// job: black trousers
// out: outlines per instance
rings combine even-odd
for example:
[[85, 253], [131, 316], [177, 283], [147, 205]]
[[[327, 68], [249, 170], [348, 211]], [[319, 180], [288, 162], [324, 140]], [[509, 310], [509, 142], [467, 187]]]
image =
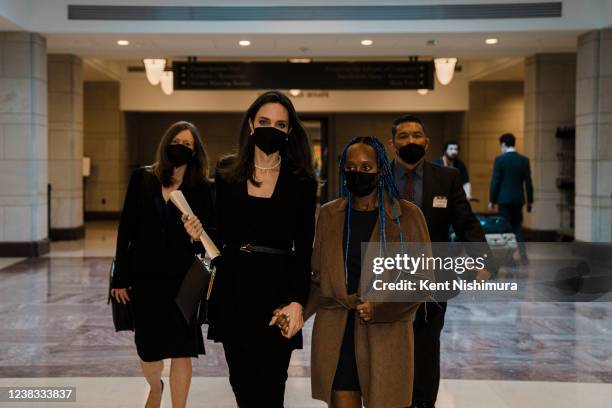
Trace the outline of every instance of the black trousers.
[[230, 382], [239, 408], [283, 408], [284, 402], [285, 384], [288, 376], [287, 372], [291, 356], [292, 350], [285, 347], [264, 349], [250, 346], [243, 343], [230, 343], [224, 342], [223, 344], [226, 360], [229, 368]]
[[413, 395], [413, 404], [425, 402], [432, 404], [436, 402], [439, 387], [440, 377], [440, 337], [444, 324], [445, 314], [447, 307], [447, 302], [441, 302], [437, 303], [429, 302], [420, 305], [413, 323], [414, 337], [414, 359], [415, 363], [414, 372]]
[[526, 260], [527, 255], [522, 227], [523, 213], [522, 215], [523, 204], [498, 204], [499, 214], [503, 217], [510, 223], [517, 240], [518, 245], [521, 258]]

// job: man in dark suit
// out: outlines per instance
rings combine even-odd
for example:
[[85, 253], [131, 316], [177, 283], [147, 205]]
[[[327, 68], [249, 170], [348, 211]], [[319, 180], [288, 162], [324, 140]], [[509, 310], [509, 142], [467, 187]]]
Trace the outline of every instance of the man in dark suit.
[[[389, 143], [396, 154], [392, 164], [393, 175], [397, 186], [403, 198], [408, 200], [420, 207], [426, 220], [432, 242], [449, 242], [449, 228], [452, 226], [459, 240], [463, 242], [484, 242], [485, 238], [463, 190], [460, 174], [457, 169], [441, 166], [425, 161], [424, 156], [429, 144], [429, 140], [421, 120], [411, 115], [403, 115], [394, 120], [392, 127], [392, 137]], [[415, 366], [413, 396], [413, 407], [424, 408], [435, 407], [440, 379], [440, 338], [447, 306], [446, 302], [423, 303], [418, 310], [413, 324], [414, 328]], [[476, 280], [488, 279], [490, 273], [484, 269], [476, 274]], [[436, 281], [442, 280], [436, 273]]]
[[527, 211], [531, 212], [533, 201], [533, 189], [530, 168], [529, 159], [517, 153], [515, 149], [516, 138], [513, 134], [507, 133], [499, 137], [502, 154], [495, 159], [490, 191], [489, 209], [493, 210], [497, 204], [499, 213], [508, 220], [514, 231], [518, 242], [522, 263], [526, 264], [528, 260], [521, 226], [522, 220], [522, 209], [525, 203], [525, 192], [527, 197]]

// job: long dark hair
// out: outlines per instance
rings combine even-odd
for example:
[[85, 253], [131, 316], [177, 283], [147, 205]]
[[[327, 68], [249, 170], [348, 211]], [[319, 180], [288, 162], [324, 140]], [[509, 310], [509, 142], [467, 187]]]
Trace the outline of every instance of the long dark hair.
[[162, 137], [158, 146], [156, 154], [156, 161], [151, 170], [157, 177], [163, 186], [168, 187], [173, 184], [172, 176], [174, 169], [174, 165], [170, 162], [166, 153], [166, 146], [171, 144], [176, 135], [185, 130], [189, 130], [194, 140], [194, 149], [195, 155], [187, 163], [187, 167], [183, 179], [183, 185], [190, 187], [194, 187], [205, 181], [208, 175], [208, 158], [199, 132], [194, 124], [182, 120], [171, 125], [166, 131]]
[[248, 180], [255, 185], [259, 185], [254, 176], [255, 171], [254, 162], [254, 143], [249, 122], [254, 123], [255, 117], [262, 106], [268, 103], [279, 103], [287, 110], [289, 119], [289, 130], [287, 148], [282, 153], [283, 165], [288, 164], [293, 173], [301, 177], [315, 178], [313, 168], [311, 146], [306, 132], [290, 99], [280, 91], [268, 91], [259, 96], [248, 109], [242, 121], [238, 153], [221, 161], [230, 163], [227, 166], [223, 166], [217, 170], [229, 180], [235, 182], [240, 182]]

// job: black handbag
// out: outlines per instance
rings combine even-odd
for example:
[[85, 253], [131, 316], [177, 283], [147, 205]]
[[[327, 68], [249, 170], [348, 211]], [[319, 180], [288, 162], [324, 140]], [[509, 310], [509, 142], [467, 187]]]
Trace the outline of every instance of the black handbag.
[[131, 302], [127, 302], [127, 304], [120, 303], [111, 295], [112, 285], [112, 281], [115, 270], [115, 258], [113, 258], [110, 269], [109, 278], [109, 291], [107, 304], [111, 304], [113, 323], [116, 331], [134, 331], [134, 320], [132, 306]]
[[208, 260], [204, 259], [197, 255], [192, 265], [188, 271], [175, 297], [175, 301], [181, 313], [187, 324], [191, 325], [195, 323], [201, 324], [208, 323], [207, 310], [215, 274], [215, 269]]

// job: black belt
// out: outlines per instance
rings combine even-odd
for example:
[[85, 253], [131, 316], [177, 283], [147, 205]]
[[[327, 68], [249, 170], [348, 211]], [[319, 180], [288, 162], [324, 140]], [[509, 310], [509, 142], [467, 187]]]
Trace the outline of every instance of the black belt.
[[272, 247], [263, 246], [257, 245], [253, 245], [249, 243], [245, 244], [239, 245], [234, 246], [242, 252], [249, 253], [249, 254], [254, 253], [262, 253], [276, 255], [291, 255], [295, 252], [291, 249], [283, 249]]

